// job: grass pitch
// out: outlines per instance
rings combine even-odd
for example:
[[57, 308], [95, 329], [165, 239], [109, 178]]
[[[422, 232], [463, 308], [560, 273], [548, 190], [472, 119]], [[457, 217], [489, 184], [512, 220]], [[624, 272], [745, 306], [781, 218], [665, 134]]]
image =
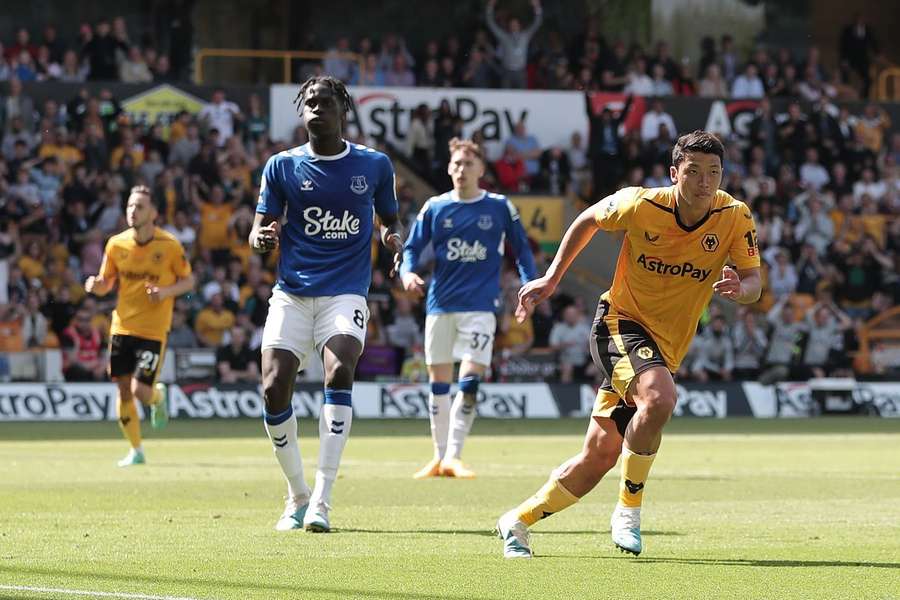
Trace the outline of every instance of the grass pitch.
[[[480, 476], [474, 481], [446, 480], [413, 481], [410, 476], [432, 453], [425, 421], [355, 421], [335, 491], [332, 534], [278, 533], [272, 528], [281, 511], [284, 485], [260, 421], [173, 421], [161, 436], [146, 431], [147, 466], [122, 470], [114, 465], [127, 449], [114, 423], [68, 424], [0, 424], [0, 598], [73, 598], [72, 593], [11, 590], [12, 586], [203, 599], [346, 598], [421, 600], [432, 598], [502, 600], [521, 598], [900, 598], [900, 420], [822, 418], [815, 420], [676, 420], [670, 424], [645, 493], [644, 553], [639, 559], [618, 554], [609, 540], [608, 519], [616, 497], [618, 469], [578, 504], [534, 527], [534, 561], [504, 561], [500, 541], [490, 534], [497, 517], [540, 487], [553, 467], [579, 450], [586, 420], [477, 422], [463, 456]], [[312, 481], [317, 453], [315, 422], [301, 423], [302, 450], [308, 480]]]

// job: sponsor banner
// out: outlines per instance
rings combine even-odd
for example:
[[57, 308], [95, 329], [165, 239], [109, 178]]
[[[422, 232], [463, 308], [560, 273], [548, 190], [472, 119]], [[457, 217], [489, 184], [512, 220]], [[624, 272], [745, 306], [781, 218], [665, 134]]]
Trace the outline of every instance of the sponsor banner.
[[[504, 140], [510, 137], [517, 122], [525, 118], [528, 131], [535, 136], [543, 147], [557, 144], [567, 147], [571, 134], [576, 131], [587, 132], [588, 123], [583, 93], [560, 91], [498, 90], [443, 88], [366, 87], [352, 87], [348, 90], [354, 99], [354, 109], [348, 119], [349, 129], [376, 138], [383, 138], [404, 148], [412, 113], [422, 102], [435, 111], [444, 99], [448, 101], [453, 112], [463, 120], [463, 134], [469, 138], [474, 131], [481, 130], [489, 147], [488, 154], [494, 158]], [[278, 84], [270, 87], [271, 136], [275, 139], [290, 139], [292, 130], [300, 123], [296, 110], [292, 102], [298, 91], [298, 85]]]
[[0, 421], [92, 421], [116, 419], [116, 403], [117, 385], [110, 383], [83, 383], [51, 384], [24, 383], [0, 385]]
[[[735, 383], [677, 384], [678, 399], [674, 417], [714, 418], [753, 416], [758, 418], [805, 417], [826, 413], [879, 415], [883, 417], [900, 418], [900, 382], [858, 382], [854, 380], [813, 380], [809, 382], [781, 383], [774, 386], [764, 386], [754, 382]], [[116, 385], [109, 383], [96, 384], [90, 383], [53, 384], [24, 383], [0, 385], [0, 422], [21, 421], [85, 421], [116, 420]], [[477, 414], [482, 418], [554, 418], [562, 416], [588, 416], [591, 412], [596, 394], [592, 386], [582, 384], [499, 383], [482, 385], [478, 394]], [[192, 419], [231, 418], [261, 418], [265, 409], [259, 386], [248, 384], [222, 384], [192, 383], [169, 386], [169, 411], [172, 418]], [[401, 384], [361, 382], [354, 385], [353, 403], [355, 416], [362, 418], [428, 418], [428, 384]], [[303, 383], [296, 386], [293, 397], [294, 412], [301, 418], [317, 418], [324, 396], [321, 383]]]
[[[678, 396], [676, 407], [673, 416], [678, 417], [713, 418], [722, 418], [734, 416], [750, 416], [754, 415], [743, 388], [742, 384], [733, 382], [723, 382], [721, 383], [676, 383], [676, 389]], [[581, 403], [580, 414], [586, 416], [591, 414], [596, 397], [595, 388], [584, 384], [580, 391], [579, 399]], [[561, 406], [561, 413], [566, 413]]]
[[564, 229], [564, 198], [557, 196], [521, 196], [513, 195], [508, 198], [513, 202], [520, 214], [520, 220], [529, 237], [539, 243], [545, 251], [555, 251], [562, 237]]

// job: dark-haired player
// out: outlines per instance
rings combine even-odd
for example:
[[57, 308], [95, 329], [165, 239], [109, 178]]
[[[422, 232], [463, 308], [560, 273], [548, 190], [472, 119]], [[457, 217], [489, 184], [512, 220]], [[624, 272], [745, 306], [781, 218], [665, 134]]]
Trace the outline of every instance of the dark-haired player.
[[517, 317], [523, 319], [536, 305], [551, 296], [570, 264], [599, 229], [626, 231], [611, 289], [601, 296], [590, 339], [592, 358], [604, 376], [581, 451], [553, 471], [548, 482], [533, 496], [499, 518], [497, 529], [504, 541], [504, 555], [509, 558], [531, 557], [528, 526], [568, 507], [590, 491], [622, 455], [622, 470], [618, 502], [611, 518], [611, 538], [619, 549], [636, 555], [641, 552], [640, 509], [645, 482], [661, 440], [662, 430], [675, 409], [676, 391], [673, 377], [693, 338], [700, 316], [714, 292], [741, 304], [756, 302], [761, 290], [755, 223], [746, 205], [720, 190], [724, 147], [714, 135], [699, 130], [679, 138], [673, 150], [670, 174], [674, 186], [659, 188], [626, 187], [584, 211], [568, 229], [547, 274], [520, 289]]
[[[271, 297], [262, 340], [262, 378], [265, 407], [265, 427], [289, 487], [285, 509], [275, 528], [279, 530], [304, 529], [315, 532], [330, 531], [329, 514], [332, 490], [352, 420], [351, 394], [355, 369], [364, 344], [368, 317], [366, 298], [371, 279], [370, 243], [374, 226], [373, 213], [381, 219], [381, 242], [394, 253], [395, 269], [399, 264], [402, 243], [399, 229], [393, 167], [389, 157], [371, 148], [347, 142], [342, 136], [345, 117], [352, 103], [344, 84], [330, 76], [312, 77], [303, 84], [295, 100], [310, 139], [309, 143], [271, 156], [264, 168], [256, 214], [248, 242], [257, 253], [280, 248], [277, 284]], [[325, 373], [324, 403], [319, 418], [320, 453], [313, 491], [305, 483], [297, 438], [297, 422], [291, 405], [296, 374], [314, 352], [323, 358]]]
[[120, 428], [132, 446], [128, 455], [117, 463], [121, 467], [144, 464], [145, 458], [141, 440], [140, 420], [134, 403], [135, 398], [151, 408], [151, 423], [154, 428], [163, 428], [168, 418], [165, 394], [162, 385], [155, 383], [162, 361], [166, 338], [171, 324], [175, 297], [194, 289], [194, 277], [180, 242], [169, 233], [155, 226], [157, 210], [151, 199], [151, 190], [143, 185], [131, 189], [126, 208], [126, 220], [130, 228], [108, 240], [99, 274], [87, 277], [85, 291], [101, 296], [109, 293], [118, 281], [118, 298], [111, 325], [109, 375], [118, 385], [117, 413]]
[[[514, 252], [523, 284], [536, 277], [534, 261], [517, 209], [507, 197], [479, 189], [479, 180], [484, 174], [484, 160], [481, 148], [473, 141], [454, 138], [448, 143], [451, 156], [447, 169], [453, 183], [453, 190], [427, 200], [422, 208], [407, 240], [401, 274], [405, 289], [419, 295], [424, 294], [424, 281], [414, 272], [423, 249], [430, 243], [434, 247], [435, 261], [434, 277], [428, 287], [425, 350], [431, 388], [429, 403], [434, 456], [413, 478], [420, 479], [437, 476], [472, 478], [475, 474], [461, 462], [461, 450], [476, 415], [476, 400], [480, 379], [491, 362], [505, 241], [509, 241]], [[455, 361], [460, 361], [458, 390], [451, 407], [449, 391]]]

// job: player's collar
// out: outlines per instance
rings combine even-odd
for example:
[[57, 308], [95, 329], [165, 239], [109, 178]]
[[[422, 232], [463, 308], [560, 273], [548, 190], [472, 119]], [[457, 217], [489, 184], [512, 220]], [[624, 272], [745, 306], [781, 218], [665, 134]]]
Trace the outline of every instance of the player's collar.
[[349, 154], [351, 147], [350, 143], [343, 139], [342, 140], [345, 146], [344, 150], [338, 154], [334, 155], [319, 155], [314, 152], [311, 143], [306, 143], [306, 150], [312, 158], [319, 160], [332, 161], [341, 159]]
[[452, 200], [459, 202], [468, 204], [477, 202], [481, 200], [485, 197], [487, 192], [484, 190], [480, 190], [480, 194], [476, 197], [464, 199], [460, 198], [456, 190], [451, 190], [449, 193]]

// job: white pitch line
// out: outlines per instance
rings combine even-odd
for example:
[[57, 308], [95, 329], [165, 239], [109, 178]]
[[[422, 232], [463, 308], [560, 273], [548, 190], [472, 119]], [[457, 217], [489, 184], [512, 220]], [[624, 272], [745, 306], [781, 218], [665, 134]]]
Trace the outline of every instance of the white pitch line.
[[11, 585], [4, 585], [0, 584], [0, 590], [20, 591], [25, 592], [47, 594], [51, 593], [78, 596], [108, 597], [115, 598], [121, 598], [137, 600], [199, 600], [197, 598], [138, 594], [117, 592], [107, 592], [83, 590], [76, 590], [56, 588], [35, 587]]

